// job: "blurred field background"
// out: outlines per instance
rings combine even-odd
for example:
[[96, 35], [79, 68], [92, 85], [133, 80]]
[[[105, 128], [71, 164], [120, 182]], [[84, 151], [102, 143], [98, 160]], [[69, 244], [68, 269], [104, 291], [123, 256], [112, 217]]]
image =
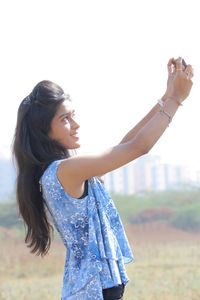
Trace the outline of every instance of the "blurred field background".
[[[200, 294], [200, 188], [183, 187], [182, 190], [151, 193], [126, 197], [114, 195], [114, 199], [121, 216], [135, 256], [135, 262], [127, 265], [127, 272], [130, 280], [126, 288], [124, 300], [200, 300]], [[24, 228], [22, 222], [18, 217], [14, 199], [13, 198], [8, 202], [0, 204], [0, 300], [55, 300], [60, 299], [65, 256], [65, 249], [60, 238], [56, 232], [52, 244], [50, 252], [44, 259], [29, 253], [29, 250], [24, 243]]]

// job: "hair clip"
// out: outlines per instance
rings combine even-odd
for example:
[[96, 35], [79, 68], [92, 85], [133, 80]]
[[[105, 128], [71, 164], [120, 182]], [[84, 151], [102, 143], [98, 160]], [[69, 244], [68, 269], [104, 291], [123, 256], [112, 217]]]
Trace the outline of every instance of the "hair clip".
[[22, 104], [25, 105], [29, 105], [31, 102], [30, 96], [29, 95], [23, 100]]
[[64, 97], [66, 101], [67, 100], [71, 101], [70, 95], [68, 94], [63, 93], [61, 97]]

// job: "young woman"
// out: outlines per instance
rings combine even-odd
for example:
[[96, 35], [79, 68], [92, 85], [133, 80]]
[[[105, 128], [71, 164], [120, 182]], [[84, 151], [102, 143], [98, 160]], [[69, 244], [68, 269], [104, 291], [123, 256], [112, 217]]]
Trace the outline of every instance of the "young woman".
[[53, 228], [47, 213], [50, 213], [54, 225], [58, 231], [66, 248], [66, 259], [64, 271], [62, 294], [62, 300], [111, 300], [122, 299], [125, 286], [128, 280], [124, 264], [133, 260], [133, 256], [120, 218], [112, 200], [99, 179], [99, 176], [120, 167], [149, 152], [168, 126], [179, 107], [189, 94], [192, 86], [193, 69], [190, 65], [184, 66], [180, 57], [176, 60], [170, 59], [168, 65], [168, 75], [167, 88], [165, 94], [152, 109], [122, 140], [119, 144], [98, 154], [92, 155], [70, 155], [71, 151], [80, 147], [78, 133], [79, 125], [76, 120], [74, 110], [70, 99], [58, 85], [49, 81], [39, 82], [34, 88], [30, 95], [25, 98], [19, 106], [17, 123], [13, 147], [13, 152], [18, 166], [17, 189], [17, 201], [20, 213], [27, 228], [25, 240], [32, 253], [43, 256], [47, 253], [50, 247]]

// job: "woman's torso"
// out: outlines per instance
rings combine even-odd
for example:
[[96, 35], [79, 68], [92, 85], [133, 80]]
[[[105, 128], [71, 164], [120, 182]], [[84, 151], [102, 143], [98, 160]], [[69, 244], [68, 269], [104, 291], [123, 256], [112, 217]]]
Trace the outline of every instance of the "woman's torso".
[[[63, 281], [62, 299], [67, 299], [70, 295], [78, 293], [86, 287], [94, 277], [96, 281], [95, 285], [99, 292], [103, 288], [107, 288], [122, 283], [126, 284], [128, 280], [124, 264], [134, 259], [118, 213], [111, 198], [100, 181], [96, 178], [90, 178], [86, 184], [87, 193], [79, 199], [72, 197], [65, 192], [57, 177], [57, 169], [61, 160], [52, 162], [43, 175], [40, 181], [42, 185], [43, 196], [48, 209], [51, 214], [54, 224], [60, 235], [67, 250]], [[94, 295], [98, 294], [96, 290]]]

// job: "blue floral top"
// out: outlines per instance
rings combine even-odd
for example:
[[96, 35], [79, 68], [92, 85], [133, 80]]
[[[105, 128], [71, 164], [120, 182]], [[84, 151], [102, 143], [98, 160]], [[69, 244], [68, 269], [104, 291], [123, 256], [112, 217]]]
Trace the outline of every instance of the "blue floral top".
[[100, 181], [96, 178], [92, 178], [88, 180], [88, 195], [81, 199], [74, 198], [65, 192], [57, 177], [57, 167], [62, 160], [56, 160], [49, 165], [40, 180], [42, 187], [44, 201], [52, 217], [53, 222], [61, 237], [67, 249], [63, 280], [62, 295], [61, 300], [103, 300], [102, 289], [111, 287], [122, 283], [126, 284], [128, 280], [124, 264], [133, 261], [133, 255], [128, 242], [120, 217], [111, 198]]

